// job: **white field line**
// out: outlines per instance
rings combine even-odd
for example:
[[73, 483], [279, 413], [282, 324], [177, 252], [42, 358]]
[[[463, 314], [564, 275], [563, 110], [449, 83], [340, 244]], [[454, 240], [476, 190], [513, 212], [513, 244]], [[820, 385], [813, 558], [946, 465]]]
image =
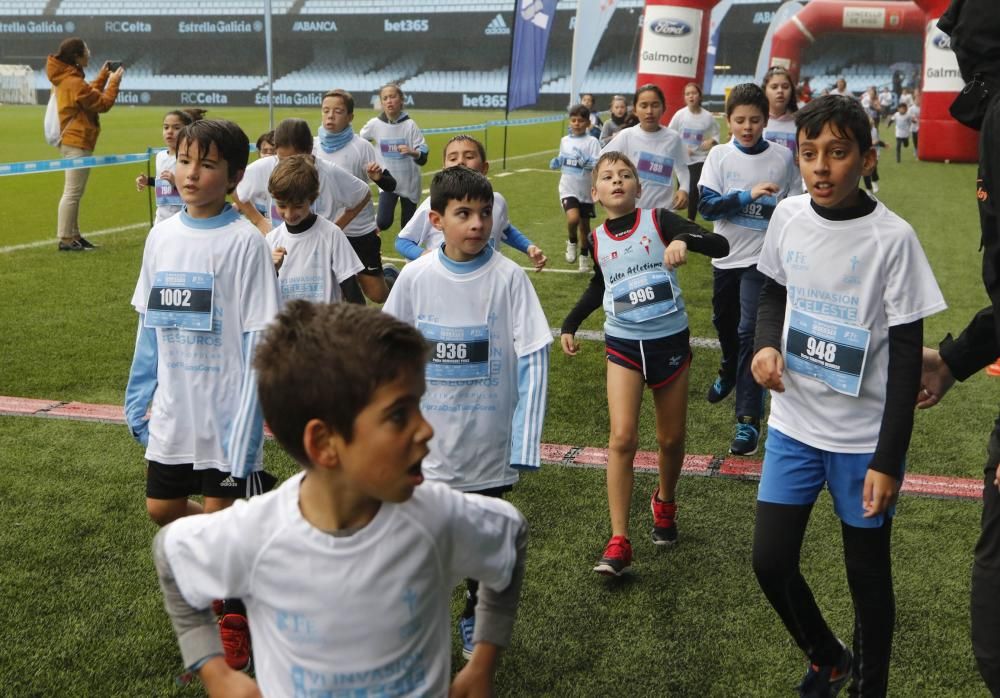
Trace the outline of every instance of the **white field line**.
[[[87, 233], [86, 238], [94, 238], [135, 229], [144, 228], [148, 229], [150, 227], [148, 222], [142, 222], [104, 229]], [[20, 250], [51, 246], [55, 247], [59, 241], [56, 237], [51, 239], [14, 245], [0, 247], [0, 253], [8, 253]]]

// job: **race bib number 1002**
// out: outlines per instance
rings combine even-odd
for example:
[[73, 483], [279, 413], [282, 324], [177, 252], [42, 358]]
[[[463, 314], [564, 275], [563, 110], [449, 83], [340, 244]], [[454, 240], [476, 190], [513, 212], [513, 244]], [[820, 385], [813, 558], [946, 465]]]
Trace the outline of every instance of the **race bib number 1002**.
[[214, 274], [208, 273], [172, 272], [157, 272], [147, 300], [145, 319], [145, 327], [175, 328], [199, 331], [212, 331]]

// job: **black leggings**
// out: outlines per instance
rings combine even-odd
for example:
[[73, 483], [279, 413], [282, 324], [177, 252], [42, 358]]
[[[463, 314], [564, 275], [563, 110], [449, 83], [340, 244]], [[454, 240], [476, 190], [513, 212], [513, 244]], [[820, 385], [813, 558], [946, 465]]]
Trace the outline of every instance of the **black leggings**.
[[[462, 618], [472, 618], [475, 614], [475, 610], [478, 600], [478, 592], [479, 584], [478, 580], [467, 578], [466, 583], [467, 590], [466, 597], [466, 604], [461, 615]], [[504, 495], [512, 490], [512, 485], [508, 485], [472, 492], [475, 494], [502, 499]]]
[[392, 226], [394, 217], [397, 199], [400, 203], [401, 211], [401, 217], [400, 228], [404, 227], [413, 215], [418, 205], [405, 197], [401, 197], [394, 193], [390, 192], [381, 192], [379, 195], [376, 225], [379, 230], [386, 230]]
[[[822, 665], [834, 664], [841, 655], [840, 643], [826, 623], [800, 570], [799, 564], [801, 547], [812, 505], [784, 505], [758, 501], [753, 546], [753, 568], [763, 591], [794, 640], [812, 663]], [[847, 578], [855, 609], [853, 681], [849, 691], [851, 696], [886, 696], [889, 665], [895, 620], [895, 608], [890, 555], [891, 518], [880, 529], [858, 528], [842, 523], [842, 535]]]
[[699, 201], [699, 189], [698, 189], [701, 173], [703, 168], [704, 162], [689, 164], [690, 180], [688, 202], [688, 219], [695, 222]]

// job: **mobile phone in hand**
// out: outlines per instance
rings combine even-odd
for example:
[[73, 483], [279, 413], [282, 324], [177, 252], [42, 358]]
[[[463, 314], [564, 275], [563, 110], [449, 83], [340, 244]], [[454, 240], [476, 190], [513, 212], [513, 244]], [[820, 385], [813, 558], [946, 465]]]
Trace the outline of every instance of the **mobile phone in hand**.
[[113, 72], [118, 70], [123, 65], [123, 61], [112, 61], [108, 60], [107, 64], [109, 71]]

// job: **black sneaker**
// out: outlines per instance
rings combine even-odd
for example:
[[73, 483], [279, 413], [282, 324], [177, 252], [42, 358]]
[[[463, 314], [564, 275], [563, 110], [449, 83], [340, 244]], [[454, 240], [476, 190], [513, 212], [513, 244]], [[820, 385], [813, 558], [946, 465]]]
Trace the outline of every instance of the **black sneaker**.
[[712, 404], [717, 403], [724, 399], [734, 390], [736, 382], [735, 379], [728, 379], [721, 376], [718, 376], [710, 387], [707, 393], [707, 401]]
[[850, 678], [852, 673], [853, 656], [851, 650], [841, 643], [843, 653], [835, 665], [822, 665], [810, 664], [805, 676], [797, 688], [801, 698], [834, 698], [840, 691]]
[[757, 451], [759, 442], [760, 430], [759, 419], [748, 416], [743, 416], [738, 418], [736, 426], [736, 433], [730, 447], [730, 453], [735, 455], [746, 456], [753, 455]]
[[82, 236], [77, 240], [83, 248], [87, 250], [97, 249], [97, 246], [93, 244], [83, 237]]
[[58, 242], [58, 251], [79, 252], [86, 251], [86, 249], [79, 240], [73, 240], [67, 243], [65, 242]]

